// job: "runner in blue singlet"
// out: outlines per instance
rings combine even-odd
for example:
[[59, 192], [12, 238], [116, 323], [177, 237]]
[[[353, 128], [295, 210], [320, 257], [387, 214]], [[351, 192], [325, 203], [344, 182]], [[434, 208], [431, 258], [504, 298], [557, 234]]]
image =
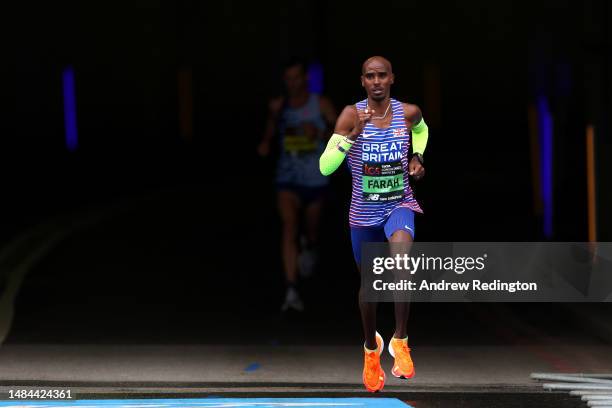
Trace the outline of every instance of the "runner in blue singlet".
[[[306, 66], [304, 62], [296, 59], [288, 63], [284, 72], [284, 80], [286, 95], [272, 100], [269, 105], [269, 114], [263, 139], [258, 148], [258, 153], [264, 157], [269, 155], [273, 142], [279, 143], [280, 155], [277, 165], [276, 178], [278, 208], [282, 222], [282, 254], [286, 285], [285, 301], [282, 306], [283, 311], [290, 309], [302, 311], [304, 306], [297, 289], [298, 274], [307, 275], [313, 270], [317, 256], [316, 248], [318, 240], [319, 224], [322, 206], [329, 180], [320, 174], [318, 164], [319, 158], [324, 149], [336, 119], [336, 112], [330, 100], [324, 96], [310, 93], [308, 89]], [[304, 218], [305, 242], [299, 243], [299, 231], [302, 218]]]

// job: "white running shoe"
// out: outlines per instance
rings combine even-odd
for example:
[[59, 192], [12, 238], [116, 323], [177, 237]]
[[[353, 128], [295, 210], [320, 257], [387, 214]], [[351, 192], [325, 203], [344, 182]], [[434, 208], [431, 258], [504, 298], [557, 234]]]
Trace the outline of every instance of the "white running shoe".
[[284, 313], [290, 309], [293, 309], [299, 312], [304, 312], [304, 305], [300, 297], [298, 291], [291, 287], [287, 289], [285, 300], [281, 308]]

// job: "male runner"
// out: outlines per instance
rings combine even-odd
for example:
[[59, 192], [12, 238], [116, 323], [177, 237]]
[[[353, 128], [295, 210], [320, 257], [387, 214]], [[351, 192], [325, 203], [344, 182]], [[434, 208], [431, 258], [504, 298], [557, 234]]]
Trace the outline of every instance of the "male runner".
[[[328, 175], [333, 173], [347, 156], [352, 176], [352, 196], [349, 217], [354, 257], [361, 273], [361, 243], [366, 242], [385, 242], [398, 243], [408, 253], [414, 237], [414, 212], [422, 212], [413, 195], [409, 182], [409, 175], [418, 180], [424, 176], [423, 155], [428, 137], [428, 129], [418, 106], [400, 102], [390, 97], [390, 90], [394, 80], [391, 63], [383, 57], [375, 56], [366, 60], [362, 67], [361, 82], [367, 93], [367, 99], [344, 108], [336, 124], [334, 132], [320, 160], [321, 174]], [[384, 346], [382, 338], [376, 331], [376, 302], [365, 302], [363, 288], [358, 296], [365, 338], [363, 381], [367, 390], [373, 392], [382, 390], [385, 382], [385, 374], [380, 365], [380, 356]], [[389, 352], [395, 358], [391, 374], [400, 378], [412, 378], [415, 372], [407, 341], [408, 302], [395, 302], [395, 331], [389, 345]], [[411, 144], [413, 153], [409, 158], [409, 149]]]
[[[278, 135], [278, 141], [281, 150], [277, 168], [276, 178], [278, 207], [282, 223], [282, 253], [286, 284], [285, 300], [281, 308], [284, 312], [290, 309], [302, 311], [304, 306], [297, 290], [298, 270], [304, 275], [309, 275], [316, 261], [319, 224], [323, 201], [329, 180], [321, 175], [318, 168], [318, 159], [324, 149], [337, 115], [332, 103], [328, 98], [310, 93], [308, 89], [306, 65], [302, 60], [294, 59], [287, 64], [284, 73], [285, 95], [274, 99], [270, 102], [268, 119], [263, 139], [258, 148], [258, 153], [264, 157], [269, 155], [274, 136]], [[305, 247], [300, 255], [298, 237], [302, 210], [305, 215]]]

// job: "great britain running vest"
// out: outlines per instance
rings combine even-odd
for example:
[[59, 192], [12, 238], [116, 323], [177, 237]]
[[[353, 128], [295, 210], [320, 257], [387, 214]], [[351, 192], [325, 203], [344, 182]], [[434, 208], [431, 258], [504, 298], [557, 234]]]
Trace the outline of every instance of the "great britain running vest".
[[[367, 122], [362, 133], [348, 152], [348, 163], [352, 177], [352, 193], [349, 217], [350, 227], [372, 226], [381, 225], [387, 218], [393, 210], [399, 207], [405, 207], [421, 213], [421, 208], [413, 196], [412, 190], [409, 184], [409, 150], [411, 142], [411, 134], [406, 125], [402, 104], [395, 99], [391, 99], [392, 120], [390, 126], [384, 129], [375, 127], [372, 123]], [[367, 99], [356, 104], [358, 110], [364, 110], [367, 105]]]

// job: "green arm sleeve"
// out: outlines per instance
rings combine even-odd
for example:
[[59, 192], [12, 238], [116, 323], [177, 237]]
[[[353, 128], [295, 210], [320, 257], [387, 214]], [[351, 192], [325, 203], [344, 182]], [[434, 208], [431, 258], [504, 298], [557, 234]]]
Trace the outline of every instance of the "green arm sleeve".
[[428, 127], [425, 122], [423, 117], [420, 122], [416, 125], [412, 127], [412, 144], [414, 153], [419, 153], [424, 154], [428, 139]]
[[[319, 162], [321, 175], [327, 176], [333, 173], [341, 164], [344, 160], [346, 153], [352, 145], [344, 140], [344, 136], [337, 134], [333, 134], [329, 141], [325, 150], [321, 156]], [[346, 152], [342, 152], [338, 147], [342, 148]]]

